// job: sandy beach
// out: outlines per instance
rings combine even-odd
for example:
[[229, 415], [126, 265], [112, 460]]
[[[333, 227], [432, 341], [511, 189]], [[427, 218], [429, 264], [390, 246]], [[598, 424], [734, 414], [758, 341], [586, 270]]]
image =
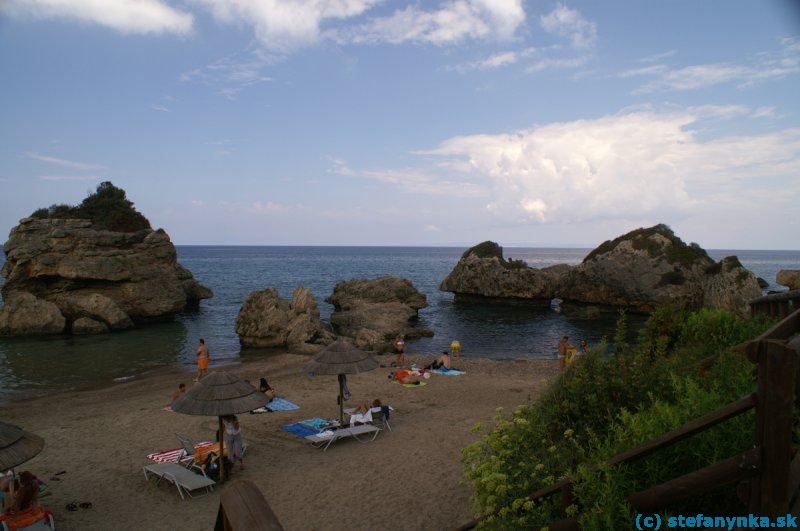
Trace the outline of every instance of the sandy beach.
[[[286, 530], [331, 529], [449, 529], [470, 519], [469, 488], [462, 484], [461, 449], [478, 437], [469, 431], [475, 423], [491, 424], [497, 406], [509, 409], [538, 395], [558, 370], [555, 360], [496, 361], [479, 358], [456, 358], [454, 366], [467, 372], [461, 376], [433, 376], [424, 387], [409, 389], [388, 381], [388, 367], [347, 378], [353, 396], [347, 405], [378, 398], [396, 408], [391, 421], [393, 431], [383, 431], [373, 443], [361, 444], [353, 440], [340, 441], [324, 453], [278, 428], [283, 424], [318, 416], [331, 419], [337, 415], [335, 376], [309, 377], [300, 371], [308, 357], [283, 353], [225, 368], [252, 382], [265, 375], [284, 398], [300, 405], [300, 410], [240, 416], [247, 449], [245, 469], [234, 474], [258, 485]], [[210, 529], [214, 521], [222, 488], [207, 496], [181, 501], [174, 487], [145, 480], [141, 471], [148, 453], [177, 448], [176, 432], [200, 441], [213, 439], [216, 420], [162, 411], [178, 381], [191, 385], [191, 375], [170, 370], [101, 389], [66, 393], [15, 403], [0, 409], [0, 417], [44, 437], [47, 445], [41, 454], [17, 470], [31, 470], [48, 484], [48, 494], [40, 501], [54, 513], [58, 529]], [[91, 501], [94, 507], [69, 513], [64, 506], [71, 501]], [[409, 362], [428, 363], [430, 356], [407, 356]], [[384, 366], [392, 360], [386, 356], [378, 358]]]

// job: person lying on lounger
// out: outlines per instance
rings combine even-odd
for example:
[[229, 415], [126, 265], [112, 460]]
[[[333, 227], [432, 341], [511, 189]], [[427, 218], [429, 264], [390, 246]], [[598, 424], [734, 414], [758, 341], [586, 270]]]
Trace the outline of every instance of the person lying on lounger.
[[353, 426], [358, 425], [367, 424], [372, 422], [372, 414], [370, 405], [365, 402], [359, 404], [355, 410], [350, 415], [350, 425]]

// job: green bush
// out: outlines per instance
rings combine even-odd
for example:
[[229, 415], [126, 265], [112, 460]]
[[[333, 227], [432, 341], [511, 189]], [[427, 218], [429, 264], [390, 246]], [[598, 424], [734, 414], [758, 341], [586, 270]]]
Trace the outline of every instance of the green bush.
[[135, 232], [139, 230], [151, 228], [149, 221], [140, 213], [136, 210], [132, 202], [127, 199], [125, 191], [106, 181], [99, 185], [94, 193], [90, 194], [78, 206], [72, 206], [65, 204], [55, 204], [47, 208], [41, 208], [32, 213], [31, 217], [43, 219], [88, 219], [92, 221], [92, 225], [97, 229], [123, 232]]
[[[620, 317], [612, 354], [601, 344], [577, 360], [534, 404], [521, 405], [509, 416], [498, 410], [495, 427], [463, 451], [464, 472], [472, 484], [474, 509], [481, 514], [499, 513], [481, 524], [491, 529], [538, 528], [561, 518], [559, 494], [536, 505], [526, 500], [526, 496], [567, 476], [576, 477], [574, 505], [567, 512], [578, 516], [584, 529], [629, 529], [633, 512], [625, 500], [628, 495], [745, 450], [752, 442], [753, 416], [743, 415], [637, 462], [613, 468], [602, 467], [603, 461], [753, 391], [755, 385], [753, 365], [729, 347], [759, 334], [770, 324], [763, 320], [740, 320], [730, 312], [706, 310], [692, 313], [674, 307], [657, 310], [641, 330], [638, 345], [626, 345], [626, 321], [623, 313]], [[675, 510], [701, 507], [705, 510], [733, 511], [735, 503], [732, 489], [722, 489], [683, 504]], [[707, 354], [717, 355], [717, 362], [707, 371], [698, 370], [697, 361]]]

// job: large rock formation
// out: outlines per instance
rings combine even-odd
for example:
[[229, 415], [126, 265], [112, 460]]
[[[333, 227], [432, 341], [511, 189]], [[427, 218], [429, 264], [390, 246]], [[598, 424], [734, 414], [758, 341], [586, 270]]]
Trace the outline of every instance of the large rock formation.
[[357, 279], [338, 283], [335, 287], [333, 293], [326, 301], [334, 305], [335, 309], [331, 317], [331, 323], [338, 334], [354, 338], [356, 346], [363, 349], [383, 351], [389, 349], [392, 340], [399, 335], [409, 338], [434, 335], [430, 330], [413, 327], [420, 309], [427, 307], [427, 300], [424, 294], [420, 293], [409, 280], [386, 276], [373, 279]]
[[780, 270], [776, 276], [776, 280], [778, 284], [789, 288], [789, 290], [795, 290], [800, 289], [800, 270]]
[[282, 347], [298, 353], [313, 354], [334, 341], [335, 337], [322, 323], [316, 300], [306, 287], [298, 287], [294, 290], [291, 302], [282, 299], [273, 287], [251, 293], [244, 302], [236, 318], [236, 332], [239, 336], [241, 345], [247, 347]]
[[730, 309], [744, 316], [748, 310], [747, 301], [762, 295], [755, 276], [741, 265], [736, 257], [728, 257], [719, 262], [712, 260], [703, 249], [695, 244], [687, 245], [664, 224], [649, 228], [636, 230], [604, 243], [594, 250], [577, 266], [559, 265], [542, 269], [531, 268], [523, 263], [504, 260], [501, 247], [491, 242], [485, 242], [468, 250], [439, 288], [456, 293], [456, 299], [500, 301], [531, 301], [544, 304], [556, 297], [569, 302], [627, 307], [640, 311], [648, 312], [663, 304], [680, 304], [690, 308], [710, 307]]
[[[175, 248], [164, 230], [141, 229], [134, 232], [117, 232], [99, 229], [89, 219], [47, 219], [25, 218], [13, 229], [3, 248], [7, 260], [1, 272], [6, 280], [1, 292], [6, 305], [0, 310], [0, 323], [0, 335], [24, 335], [69, 332], [77, 321], [86, 318], [101, 323], [106, 329], [117, 330], [133, 327], [135, 323], [166, 318], [184, 310], [196, 308], [201, 300], [212, 296], [211, 291], [198, 283], [190, 272], [178, 263]], [[101, 327], [81, 320], [78, 327], [80, 333], [101, 331]], [[28, 310], [35, 306], [46, 310]], [[36, 325], [37, 313], [42, 316]]]

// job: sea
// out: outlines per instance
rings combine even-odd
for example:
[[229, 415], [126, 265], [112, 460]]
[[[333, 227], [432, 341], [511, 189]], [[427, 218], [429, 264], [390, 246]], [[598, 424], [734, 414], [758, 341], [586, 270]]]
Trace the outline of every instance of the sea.
[[[212, 367], [275, 355], [276, 350], [241, 350], [234, 330], [236, 314], [249, 292], [273, 286], [287, 299], [297, 285], [307, 286], [317, 298], [323, 319], [328, 318], [334, 308], [324, 301], [339, 281], [388, 275], [408, 278], [427, 298], [429, 306], [420, 311], [419, 325], [434, 330], [435, 336], [408, 342], [408, 352], [432, 355], [447, 348], [454, 338], [462, 344], [463, 355], [498, 359], [555, 358], [557, 340], [565, 334], [576, 342], [583, 337], [592, 343], [614, 335], [616, 315], [610, 312], [595, 320], [572, 320], [551, 309], [520, 306], [478, 305], [454, 302], [452, 294], [439, 291], [437, 286], [455, 265], [466, 248], [446, 247], [321, 247], [279, 246], [177, 246], [179, 262], [190, 270], [201, 283], [214, 291], [214, 298], [202, 302], [199, 311], [177, 315], [174, 320], [127, 331], [97, 336], [0, 339], [0, 403], [67, 390], [83, 389], [127, 381], [163, 367], [177, 368], [188, 373], [194, 371], [194, 352], [199, 339], [204, 338], [212, 353]], [[784, 290], [774, 282], [778, 269], [800, 269], [800, 251], [709, 250], [709, 254], [717, 260], [735, 254], [745, 266], [771, 284], [769, 289]], [[578, 264], [591, 249], [537, 248], [505, 248], [505, 254], [539, 268], [559, 263]], [[646, 319], [642, 315], [628, 316], [631, 336]]]

